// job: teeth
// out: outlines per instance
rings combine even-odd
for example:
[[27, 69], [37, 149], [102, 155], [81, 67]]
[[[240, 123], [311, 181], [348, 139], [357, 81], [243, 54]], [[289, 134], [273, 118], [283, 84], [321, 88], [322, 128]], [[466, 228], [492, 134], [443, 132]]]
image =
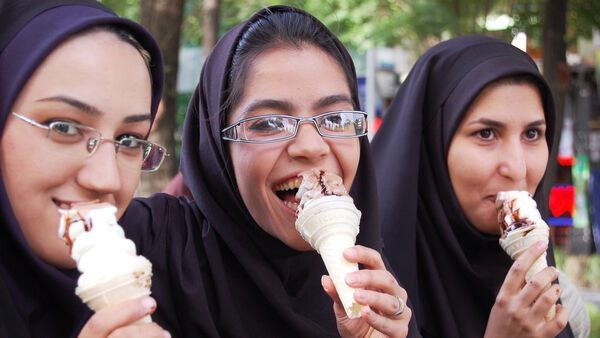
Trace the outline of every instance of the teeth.
[[62, 209], [70, 209], [70, 205], [65, 203], [60, 203], [59, 207]]
[[298, 207], [298, 203], [286, 201], [284, 201], [284, 205], [285, 204], [290, 208], [295, 211], [296, 211], [297, 207]]
[[299, 178], [293, 178], [281, 184], [275, 186], [275, 190], [278, 191], [282, 191], [291, 190], [297, 188], [299, 188], [301, 183], [301, 179]]

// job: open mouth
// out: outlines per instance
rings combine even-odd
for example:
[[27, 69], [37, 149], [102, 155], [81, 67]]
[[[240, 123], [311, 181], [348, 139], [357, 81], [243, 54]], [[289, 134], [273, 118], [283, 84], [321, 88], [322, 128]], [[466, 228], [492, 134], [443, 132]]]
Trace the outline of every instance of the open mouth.
[[295, 211], [298, 206], [298, 201], [296, 198], [296, 194], [301, 184], [301, 178], [297, 177], [294, 177], [282, 183], [278, 184], [274, 187], [274, 191], [277, 196], [281, 199], [286, 206]]

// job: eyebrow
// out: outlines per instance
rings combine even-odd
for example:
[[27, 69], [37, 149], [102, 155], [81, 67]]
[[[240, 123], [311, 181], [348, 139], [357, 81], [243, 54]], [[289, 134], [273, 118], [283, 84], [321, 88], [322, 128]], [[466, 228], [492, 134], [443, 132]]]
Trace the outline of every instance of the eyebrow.
[[43, 98], [36, 101], [41, 102], [60, 102], [65, 103], [79, 110], [92, 116], [101, 116], [104, 114], [100, 110], [94, 107], [76, 99], [65, 96], [52, 96], [54, 97]]
[[354, 103], [352, 99], [348, 96], [344, 94], [334, 94], [336, 95], [331, 95], [323, 98], [317, 101], [313, 106], [313, 108], [320, 108], [337, 103], [343, 102], [344, 103], [348, 103], [354, 107]]
[[[285, 101], [269, 99], [259, 100], [253, 102], [247, 106], [243, 113], [243, 116], [252, 111], [257, 109], [264, 108], [271, 108], [289, 112], [294, 110], [294, 106], [290, 103]], [[354, 108], [353, 100], [348, 96], [344, 94], [335, 94], [319, 99], [313, 106], [314, 109], [320, 108], [337, 103], [341, 102], [345, 102], [351, 104]]]
[[[54, 97], [43, 98], [36, 101], [41, 102], [60, 102], [65, 103], [83, 112], [95, 117], [100, 117], [105, 114], [99, 109], [95, 107], [73, 98], [65, 96], [52, 96]], [[148, 120], [151, 120], [151, 114], [138, 114], [126, 116], [123, 120], [124, 123], [131, 123], [140, 122]]]
[[[494, 127], [501, 128], [505, 127], [505, 124], [497, 121], [484, 118], [479, 118], [481, 119], [474, 120], [468, 123], [468, 125], [478, 124], [482, 124], [488, 126]], [[527, 124], [527, 127], [534, 127], [539, 126], [546, 125], [546, 121], [542, 119], [540, 119]]]

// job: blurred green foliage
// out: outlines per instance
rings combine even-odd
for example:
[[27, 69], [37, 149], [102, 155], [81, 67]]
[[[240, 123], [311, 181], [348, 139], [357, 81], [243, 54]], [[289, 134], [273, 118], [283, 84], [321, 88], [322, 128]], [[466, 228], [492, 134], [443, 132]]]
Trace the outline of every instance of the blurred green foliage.
[[600, 338], [600, 310], [598, 306], [593, 303], [589, 302], [586, 301], [584, 304], [590, 316], [591, 328], [589, 337], [592, 338]]
[[[249, 17], [258, 10], [266, 6], [278, 4], [291, 5], [308, 11], [328, 26], [349, 49], [364, 50], [373, 46], [385, 46], [401, 45], [414, 50], [418, 55], [433, 43], [442, 39], [465, 34], [477, 34], [485, 32], [486, 18], [507, 14], [513, 21], [512, 26], [492, 34], [508, 41], [518, 32], [526, 32], [533, 47], [541, 47], [543, 17], [545, 0], [294, 0], [221, 0], [221, 19], [220, 30], [222, 34]], [[593, 27], [600, 27], [600, 1], [580, 0], [568, 0], [566, 41], [572, 45], [577, 37], [591, 37]], [[181, 41], [182, 45], [202, 45], [202, 0], [185, 0], [184, 16]], [[139, 0], [99, 0], [120, 15], [139, 21]]]

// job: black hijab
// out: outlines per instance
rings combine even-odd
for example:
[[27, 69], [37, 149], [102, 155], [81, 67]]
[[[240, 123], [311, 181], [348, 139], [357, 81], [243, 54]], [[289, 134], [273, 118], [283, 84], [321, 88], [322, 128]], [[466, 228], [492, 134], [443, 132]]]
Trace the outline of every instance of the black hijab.
[[[0, 133], [2, 132], [14, 101], [31, 75], [49, 54], [64, 41], [83, 29], [100, 24], [113, 24], [131, 33], [152, 56], [152, 114], [155, 114], [162, 92], [163, 77], [162, 70], [162, 58], [159, 48], [150, 35], [138, 24], [118, 17], [108, 9], [94, 1], [54, 1], [20, 0], [16, 1], [2, 1], [0, 9], [0, 21], [2, 25], [0, 41]], [[78, 273], [75, 269], [67, 271], [61, 270], [42, 261], [31, 250], [18, 224], [7, 196], [2, 178], [0, 178], [0, 294], [2, 306], [0, 325], [5, 326], [4, 333], [0, 326], [0, 334], [5, 333], [9, 336], [64, 337], [77, 334], [92, 312], [74, 294]]]
[[[238, 25], [222, 37], [204, 64], [200, 80], [189, 106], [184, 127], [182, 154], [182, 170], [185, 181], [194, 196], [194, 201], [162, 194], [146, 199], [136, 199], [122, 218], [127, 234], [137, 242], [140, 252], [150, 258], [154, 267], [152, 293], [159, 303], [153, 319], [176, 336], [281, 337], [311, 337], [338, 336], [331, 300], [321, 288], [320, 278], [327, 273], [318, 254], [314, 251], [304, 252], [295, 251], [262, 230], [249, 213], [238, 190], [227, 144], [222, 140], [220, 131], [224, 128], [221, 108], [226, 98], [228, 74], [231, 68], [232, 56], [239, 40], [253, 22], [274, 12], [296, 12], [305, 16], [331, 35], [332, 42], [343, 57], [343, 67], [347, 67], [355, 74], [351, 58], [343, 46], [327, 28], [306, 12], [287, 6], [273, 6], [260, 11], [247, 21]], [[363, 137], [360, 141], [360, 162], [351, 193], [358, 208], [363, 212], [357, 242], [370, 248], [380, 249], [380, 234], [377, 217], [376, 188], [368, 140]], [[354, 103], [358, 107], [358, 92], [352, 88]]]
[[[528, 74], [535, 78], [541, 92], [547, 125], [546, 139], [551, 147], [555, 130], [555, 112], [551, 92], [532, 59], [525, 53], [505, 42], [484, 36], [463, 36], [438, 44], [425, 53], [416, 63], [394, 99], [373, 142], [373, 148], [376, 165], [384, 241], [384, 251], [400, 280], [407, 289], [415, 307], [421, 332], [425, 336], [448, 337], [482, 337], [497, 293], [513, 261], [500, 247], [497, 236], [485, 234], [475, 229], [466, 219], [452, 189], [447, 166], [447, 155], [451, 140], [470, 104], [487, 84], [497, 79], [511, 75]], [[534, 197], [540, 206], [544, 206], [541, 182]], [[554, 256], [550, 247], [547, 259], [554, 265]], [[568, 328], [561, 335], [569, 336]]]

